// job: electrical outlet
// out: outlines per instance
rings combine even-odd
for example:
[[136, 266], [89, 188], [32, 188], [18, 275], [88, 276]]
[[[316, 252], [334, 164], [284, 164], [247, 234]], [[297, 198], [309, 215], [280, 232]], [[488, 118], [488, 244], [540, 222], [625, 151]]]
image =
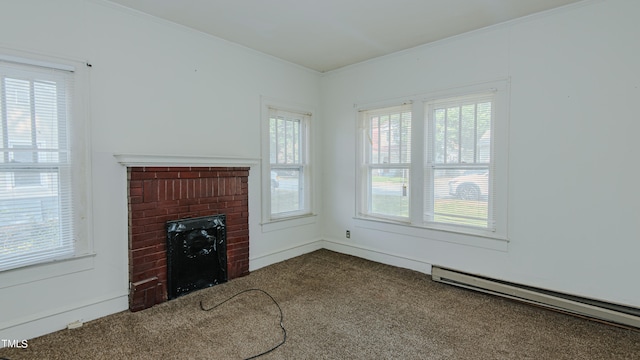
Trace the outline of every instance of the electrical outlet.
[[349, 239], [351, 235], [350, 232], [350, 230], [346, 230], [346, 238]]

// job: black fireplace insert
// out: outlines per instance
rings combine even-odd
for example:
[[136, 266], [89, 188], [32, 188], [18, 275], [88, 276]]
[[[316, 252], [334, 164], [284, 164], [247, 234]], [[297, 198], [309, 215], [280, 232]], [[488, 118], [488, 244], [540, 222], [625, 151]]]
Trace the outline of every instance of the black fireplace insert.
[[209, 287], [227, 281], [226, 230], [226, 219], [225, 214], [210, 216], [184, 219], [167, 222], [167, 242], [168, 298], [173, 299], [193, 291]]

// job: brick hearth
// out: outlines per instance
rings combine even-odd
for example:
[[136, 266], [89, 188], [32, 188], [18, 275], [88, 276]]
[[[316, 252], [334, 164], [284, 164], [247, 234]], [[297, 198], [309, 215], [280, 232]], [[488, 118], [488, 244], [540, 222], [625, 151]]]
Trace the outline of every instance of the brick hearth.
[[129, 305], [131, 311], [142, 310], [167, 300], [166, 222], [173, 220], [222, 214], [226, 214], [227, 238], [227, 272], [229, 280], [249, 274], [248, 185], [249, 167], [128, 167], [129, 239], [129, 275], [131, 286]]

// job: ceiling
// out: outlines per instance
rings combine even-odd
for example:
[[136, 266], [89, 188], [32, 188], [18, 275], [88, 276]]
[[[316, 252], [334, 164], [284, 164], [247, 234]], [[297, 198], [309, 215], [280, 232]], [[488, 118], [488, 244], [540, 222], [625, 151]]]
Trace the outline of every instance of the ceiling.
[[325, 72], [370, 59], [531, 14], [574, 3], [581, 0], [109, 0], [115, 3], [177, 23], [320, 72]]

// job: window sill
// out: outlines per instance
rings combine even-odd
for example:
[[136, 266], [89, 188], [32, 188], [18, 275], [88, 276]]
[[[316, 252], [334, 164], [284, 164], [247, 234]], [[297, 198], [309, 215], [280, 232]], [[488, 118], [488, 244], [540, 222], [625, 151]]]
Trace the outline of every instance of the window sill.
[[42, 280], [61, 276], [69, 274], [88, 270], [94, 268], [94, 262], [95, 254], [90, 254], [80, 255], [71, 258], [36, 264], [26, 266], [7, 270], [0, 272], [0, 289], [21, 285]]
[[397, 222], [376, 218], [354, 217], [355, 225], [362, 228], [387, 232], [438, 241], [499, 251], [507, 252], [509, 241], [505, 238], [500, 237], [497, 235], [474, 234], [444, 229], [433, 228], [415, 225], [403, 222]]
[[280, 230], [293, 227], [315, 224], [317, 220], [317, 214], [308, 214], [296, 216], [277, 219], [273, 219], [269, 221], [261, 223], [262, 228], [262, 232], [268, 232]]

